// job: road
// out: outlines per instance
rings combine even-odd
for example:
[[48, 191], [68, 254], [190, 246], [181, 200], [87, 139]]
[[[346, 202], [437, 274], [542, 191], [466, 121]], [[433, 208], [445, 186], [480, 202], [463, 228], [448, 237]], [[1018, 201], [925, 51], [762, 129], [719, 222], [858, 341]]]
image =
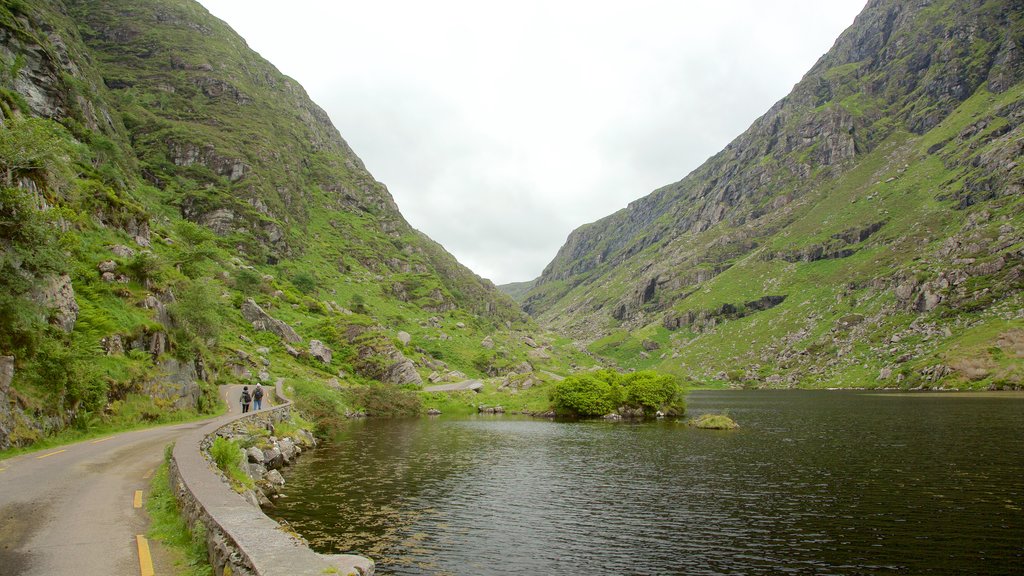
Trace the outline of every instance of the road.
[[147, 493], [152, 473], [161, 464], [164, 447], [186, 431], [202, 426], [203, 421], [132, 432], [82, 442], [0, 461], [0, 576], [113, 575], [140, 575], [140, 566], [136, 535], [145, 535], [148, 519], [143, 509], [135, 509], [135, 491]]
[[471, 390], [477, 391], [484, 385], [480, 380], [466, 380], [461, 382], [447, 384], [427, 386], [423, 388], [422, 392], [439, 392], [448, 391]]
[[[138, 536], [145, 534], [149, 521], [144, 509], [136, 508], [136, 490], [148, 495], [151, 474], [162, 463], [164, 447], [187, 431], [206, 425], [207, 420], [117, 434], [24, 455], [0, 461], [0, 576], [138, 576], [140, 572]], [[228, 402], [229, 416], [238, 414], [240, 387], [223, 387], [220, 393]], [[157, 554], [157, 574], [171, 574], [171, 567], [161, 565]], [[273, 394], [263, 399], [266, 408]]]

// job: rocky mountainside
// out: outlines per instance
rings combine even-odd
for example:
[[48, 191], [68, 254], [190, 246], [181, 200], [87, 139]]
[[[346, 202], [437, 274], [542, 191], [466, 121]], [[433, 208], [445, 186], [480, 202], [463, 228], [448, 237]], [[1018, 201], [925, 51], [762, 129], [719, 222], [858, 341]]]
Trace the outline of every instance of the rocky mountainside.
[[[0, 447], [27, 442], [71, 424], [81, 427], [162, 418], [169, 408], [210, 409], [214, 384], [287, 378], [314, 413], [359, 409], [339, 390], [382, 382], [413, 387], [424, 381], [531, 370], [524, 338], [536, 327], [514, 302], [405, 221], [384, 185], [376, 181], [304, 89], [249, 49], [242, 38], [192, 0], [3, 0], [0, 4], [0, 208]], [[559, 357], [549, 349], [529, 359], [553, 368]]]
[[575, 230], [525, 298], [525, 309], [544, 325], [572, 334], [592, 351], [624, 366], [662, 369], [744, 385], [875, 386], [1020, 386], [1024, 377], [1021, 287], [1024, 274], [1024, 164], [1024, 3], [1016, 0], [871, 0], [853, 24], [792, 90], [732, 143], [686, 177], [631, 203], [626, 209]]

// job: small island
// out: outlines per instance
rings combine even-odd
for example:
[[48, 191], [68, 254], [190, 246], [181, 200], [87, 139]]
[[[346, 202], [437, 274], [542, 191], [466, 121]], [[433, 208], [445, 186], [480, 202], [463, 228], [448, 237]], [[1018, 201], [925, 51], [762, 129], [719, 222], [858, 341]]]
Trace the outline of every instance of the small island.
[[740, 426], [726, 414], [704, 414], [699, 417], [689, 420], [687, 425], [702, 429], [725, 430], [737, 429]]

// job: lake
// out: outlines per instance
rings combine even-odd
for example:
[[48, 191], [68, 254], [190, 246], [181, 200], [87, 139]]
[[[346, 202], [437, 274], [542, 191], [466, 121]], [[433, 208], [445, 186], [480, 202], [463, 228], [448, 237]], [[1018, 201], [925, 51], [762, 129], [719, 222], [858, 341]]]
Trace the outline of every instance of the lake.
[[875, 393], [856, 391], [698, 391], [689, 395], [687, 417], [724, 410], [742, 426], [736, 431], [699, 431], [670, 420], [642, 422], [556, 422], [513, 416], [356, 421], [287, 471], [284, 495], [267, 514], [287, 522], [319, 552], [363, 554], [376, 560], [378, 574], [412, 575], [559, 574], [1024, 574], [1024, 393]]

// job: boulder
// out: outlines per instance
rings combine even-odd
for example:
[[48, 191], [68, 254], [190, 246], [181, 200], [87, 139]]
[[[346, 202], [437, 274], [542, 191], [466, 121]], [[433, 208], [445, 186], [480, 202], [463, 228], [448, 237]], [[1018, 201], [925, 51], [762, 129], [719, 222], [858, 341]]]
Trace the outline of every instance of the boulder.
[[494, 342], [491, 336], [489, 335], [483, 339], [480, 344], [483, 347], [487, 349], [494, 349]]
[[284, 459], [280, 449], [276, 446], [263, 451], [264, 457], [264, 463], [267, 468], [275, 470], [282, 468], [284, 465]]
[[538, 348], [539, 346], [537, 342], [532, 338], [528, 336], [524, 336], [523, 341], [526, 345], [532, 348]]
[[289, 438], [284, 438], [277, 442], [286, 466], [292, 462], [298, 454], [298, 450], [293, 441]]
[[263, 451], [256, 447], [252, 445], [246, 452], [248, 462], [262, 465], [264, 463], [265, 459]]
[[412, 384], [422, 384], [422, 378], [416, 370], [412, 361], [403, 357], [387, 368], [384, 381], [399, 385]]
[[398, 340], [404, 346], [410, 345], [411, 340], [411, 336], [408, 332], [400, 331], [397, 335]]
[[283, 477], [277, 469], [270, 469], [263, 477], [263, 479], [273, 486], [278, 487], [282, 486], [286, 483]]
[[135, 250], [129, 247], [122, 245], [118, 244], [110, 247], [111, 252], [115, 255], [121, 258], [131, 258], [135, 256], [136, 252]]
[[328, 365], [331, 363], [333, 355], [332, 350], [320, 341], [318, 340], [310, 340], [309, 351], [310, 355], [323, 363]]
[[249, 298], [242, 304], [241, 311], [243, 318], [252, 324], [254, 329], [262, 331], [269, 331], [277, 335], [288, 343], [297, 343], [303, 340], [295, 331], [292, 327], [285, 323], [272, 317], [263, 310], [253, 299]]

